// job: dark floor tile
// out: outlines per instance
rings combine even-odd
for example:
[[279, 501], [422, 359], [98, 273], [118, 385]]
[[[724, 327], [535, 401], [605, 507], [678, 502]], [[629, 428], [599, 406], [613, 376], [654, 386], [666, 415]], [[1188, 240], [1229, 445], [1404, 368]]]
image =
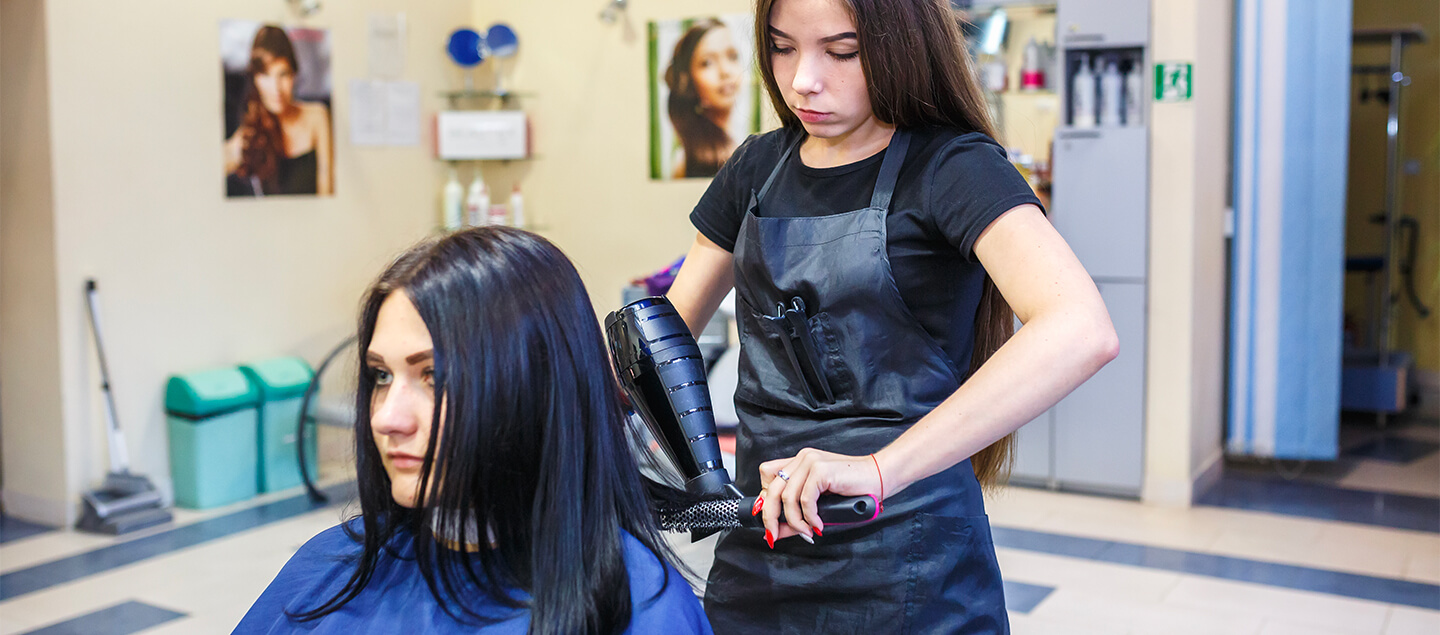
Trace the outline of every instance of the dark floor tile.
[[1021, 549], [1108, 563], [1147, 568], [1308, 591], [1440, 611], [1440, 585], [1348, 573], [1116, 541], [1097, 540], [1018, 528], [992, 527], [995, 545], [1002, 548]]
[[0, 515], [0, 544], [55, 530], [55, 527], [33, 523], [5, 515]]
[[[303, 493], [296, 496], [243, 509], [218, 517], [171, 529], [153, 535], [117, 543], [87, 552], [0, 575], [0, 603], [23, 595], [231, 535], [316, 510], [332, 503], [316, 503]], [[342, 503], [353, 496], [354, 483], [345, 483], [326, 489], [331, 501]]]
[[154, 627], [187, 616], [184, 614], [135, 601], [130, 601], [118, 605], [103, 609], [52, 625], [28, 632], [24, 635], [128, 635]]
[[1395, 436], [1391, 436], [1370, 441], [1345, 451], [1346, 456], [1376, 460], [1400, 464], [1407, 464], [1440, 451], [1440, 444]]
[[1030, 613], [1034, 608], [1054, 591], [1054, 587], [1030, 584], [1006, 580], [1003, 582], [1005, 601], [1008, 612], [1026, 614]]
[[1273, 476], [1262, 476], [1230, 470], [1227, 465], [1226, 472], [1212, 488], [1197, 497], [1195, 504], [1243, 509], [1329, 520], [1333, 520], [1436, 533], [1440, 533], [1440, 498], [1407, 495], [1349, 489], [1301, 480], [1287, 480]]

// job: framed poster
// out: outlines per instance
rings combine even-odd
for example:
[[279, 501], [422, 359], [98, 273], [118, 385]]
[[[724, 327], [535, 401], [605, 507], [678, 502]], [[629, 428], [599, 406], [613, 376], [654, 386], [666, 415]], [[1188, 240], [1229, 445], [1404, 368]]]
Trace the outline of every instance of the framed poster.
[[334, 195], [334, 159], [331, 108], [330, 38], [328, 30], [281, 26], [241, 20], [224, 20], [220, 26], [220, 49], [224, 87], [224, 166], [227, 197], [258, 197], [276, 195]]
[[751, 15], [730, 15], [649, 22], [650, 137], [649, 172], [653, 180], [713, 177], [745, 136], [759, 131], [761, 123], [760, 91], [754, 58], [753, 19]]

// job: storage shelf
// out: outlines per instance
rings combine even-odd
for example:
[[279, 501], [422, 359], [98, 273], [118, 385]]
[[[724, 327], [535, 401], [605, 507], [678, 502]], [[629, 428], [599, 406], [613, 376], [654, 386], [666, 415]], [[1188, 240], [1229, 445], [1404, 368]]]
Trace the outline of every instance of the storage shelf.
[[524, 98], [532, 98], [538, 96], [534, 93], [512, 91], [500, 92], [488, 90], [460, 90], [458, 91], [441, 91], [438, 95], [450, 99], [468, 99], [491, 98], [507, 99]]
[[440, 160], [453, 164], [476, 162], [498, 162], [507, 163], [517, 161], [529, 161], [542, 159], [544, 155], [532, 154], [527, 156], [518, 158], [475, 159], [455, 159], [441, 158]]

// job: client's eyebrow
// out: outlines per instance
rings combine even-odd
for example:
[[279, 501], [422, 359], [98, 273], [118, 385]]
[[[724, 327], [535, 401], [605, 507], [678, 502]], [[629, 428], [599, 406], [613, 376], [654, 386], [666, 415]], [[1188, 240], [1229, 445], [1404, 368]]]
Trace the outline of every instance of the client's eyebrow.
[[[433, 349], [427, 349], [427, 350], [415, 353], [405, 358], [406, 363], [412, 365], [416, 364], [422, 361], [433, 359]], [[373, 351], [367, 351], [366, 356], [366, 361], [384, 364], [384, 357]]]
[[[819, 39], [819, 43], [826, 44], [847, 39], [858, 39], [856, 32], [844, 32]], [[768, 31], [773, 36], [794, 40], [792, 36], [772, 26], [768, 26]]]

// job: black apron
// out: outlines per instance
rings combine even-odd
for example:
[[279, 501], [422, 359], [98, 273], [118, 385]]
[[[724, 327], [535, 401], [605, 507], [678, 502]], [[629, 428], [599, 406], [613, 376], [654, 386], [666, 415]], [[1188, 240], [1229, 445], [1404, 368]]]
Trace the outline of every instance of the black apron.
[[[762, 218], [760, 206], [777, 175], [806, 135], [790, 144], [757, 196], [754, 191], [734, 249], [740, 353], [736, 406], [740, 421], [737, 436], [737, 486], [749, 496], [760, 492], [758, 466], [764, 461], [793, 456], [806, 447], [861, 457], [882, 449], [952, 394], [961, 383], [959, 370], [903, 303], [888, 262], [886, 215], [908, 144], [909, 133], [897, 130], [887, 148], [869, 208], [829, 215], [788, 217], [773, 210]], [[1000, 575], [979, 486], [968, 459], [887, 499], [879, 519], [857, 528], [831, 527], [811, 545], [789, 538], [768, 549], [762, 530], [734, 529], [720, 540], [706, 590], [705, 607], [716, 633], [1007, 633], [1008, 627]]]

